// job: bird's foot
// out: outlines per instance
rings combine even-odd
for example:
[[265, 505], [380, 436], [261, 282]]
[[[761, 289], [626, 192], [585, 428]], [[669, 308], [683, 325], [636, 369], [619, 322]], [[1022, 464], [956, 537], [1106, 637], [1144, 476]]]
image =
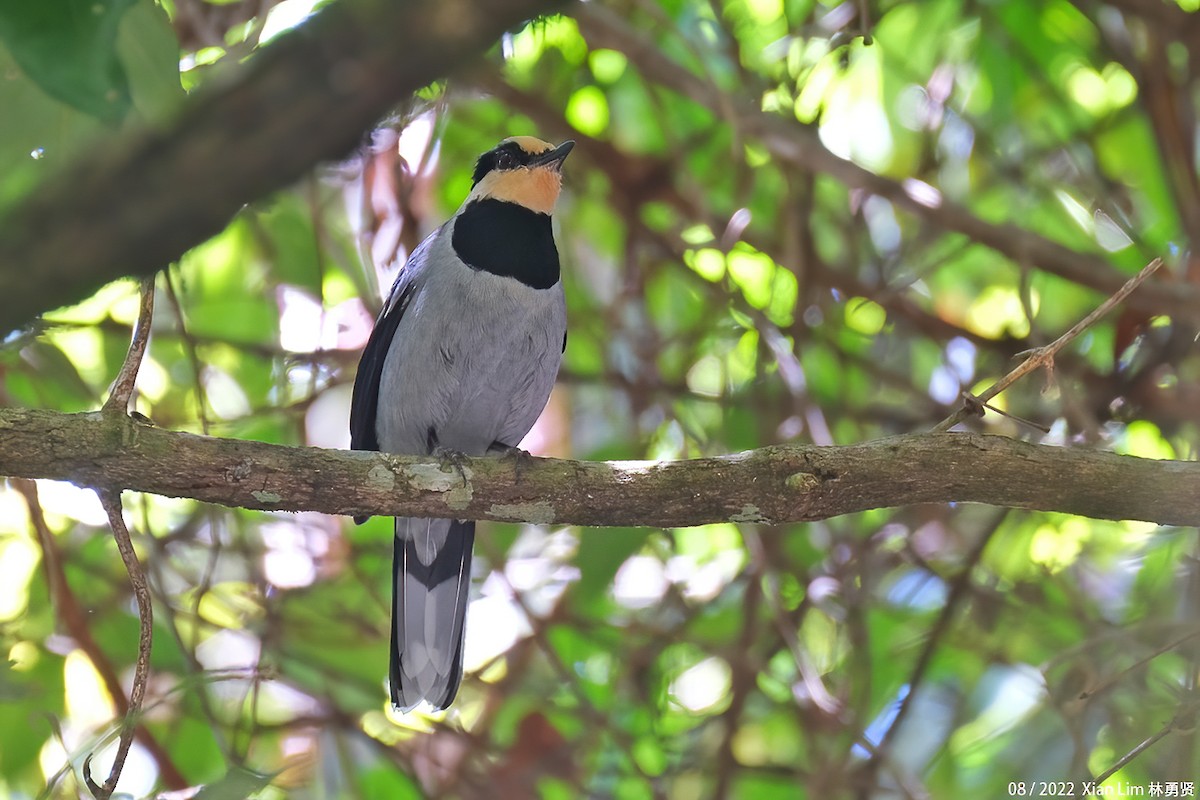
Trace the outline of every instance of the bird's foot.
[[519, 447], [505, 444], [497, 440], [488, 449], [488, 454], [497, 456], [502, 459], [511, 459], [514, 464], [514, 470], [517, 481], [521, 480], [523, 469], [532, 464], [534, 457], [531, 453]]
[[437, 445], [432, 452], [432, 456], [440, 460], [442, 467], [450, 466], [454, 468], [458, 473], [463, 482], [464, 487], [468, 484], [468, 480], [465, 469], [468, 456], [460, 451], [444, 447]]
[[491, 444], [487, 451], [489, 455], [494, 455], [504, 458], [512, 458], [522, 463], [526, 463], [533, 458], [532, 454], [525, 450], [519, 447], [506, 444], [496, 441]]

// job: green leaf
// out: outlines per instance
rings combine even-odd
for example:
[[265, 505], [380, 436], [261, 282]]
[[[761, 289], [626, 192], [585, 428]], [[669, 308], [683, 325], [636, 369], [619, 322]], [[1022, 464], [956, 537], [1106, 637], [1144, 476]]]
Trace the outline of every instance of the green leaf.
[[125, 15], [118, 31], [117, 48], [121, 62], [127, 72], [134, 108], [138, 115], [151, 123], [162, 123], [175, 115], [186, 96], [182, 87], [179, 68], [180, 54], [179, 43], [163, 8], [151, 0], [136, 0], [136, 4]]
[[[12, 54], [0, 41], [0, 91], [0, 104], [6, 124], [0, 124], [0, 207], [6, 206], [31, 189], [41, 179], [50, 166], [63, 163], [82, 143], [101, 129], [101, 123], [94, 117], [83, 113], [51, 97], [20, 70]], [[8, 124], [12, 120], [20, 120], [20, 124]]]
[[0, 37], [21, 69], [48, 94], [84, 112], [109, 123], [115, 123], [125, 118], [132, 105], [128, 76], [117, 54], [116, 40], [121, 17], [136, 0], [59, 0], [49, 3], [38, 0], [20, 0], [0, 7]]
[[[19, 22], [27, 22], [28, 8], [60, 8], [60, 4], [24, 0], [10, 5], [0, 5], [0, 104], [6, 124], [0, 124], [0, 208], [7, 206], [31, 190], [51, 168], [64, 165], [109, 124], [126, 115], [101, 97], [105, 112], [121, 113], [114, 118], [96, 113], [46, 86], [47, 74], [25, 63], [39, 52], [23, 33], [10, 43], [8, 33], [24, 30]], [[185, 97], [180, 84], [178, 42], [162, 9], [152, 0], [121, 0], [121, 8], [136, 3], [121, 16], [115, 37], [115, 51], [109, 53], [128, 77], [125, 106], [130, 97], [139, 116], [155, 124], [173, 115]], [[70, 48], [53, 46], [50, 53], [51, 67], [60, 72], [64, 65], [77, 64], [82, 57]]]
[[234, 767], [221, 779], [204, 787], [200, 792], [195, 795], [195, 800], [242, 800], [266, 787], [271, 781], [273, 776], [260, 774], [240, 767]]
[[[191, 716], [181, 716], [161, 727], [155, 725], [151, 726], [155, 734], [161, 741], [168, 742], [173, 762], [180, 771], [196, 784], [205, 784], [223, 779], [225, 769], [222, 751], [211, 722]], [[181, 695], [188, 707], [199, 707], [197, 699], [201, 690], [195, 683], [203, 677], [187, 678], [190, 684]], [[156, 630], [154, 646], [157, 650], [164, 632]]]
[[45, 651], [38, 651], [36, 664], [27, 672], [11, 668], [6, 658], [0, 671], [0, 686], [4, 695], [0, 698], [0, 716], [7, 722], [0, 726], [0, 774], [10, 777], [31, 764], [35, 764], [39, 752], [45, 741], [51, 734], [53, 725], [48, 718], [62, 714], [65, 694], [63, 658]]
[[96, 391], [80, 374], [72, 360], [55, 344], [45, 339], [39, 339], [24, 349], [22, 355], [36, 369], [39, 382], [44, 382], [42, 387], [54, 390], [58, 398], [58, 408], [65, 411], [78, 412], [89, 410], [95, 404], [97, 397]]
[[378, 767], [363, 771], [358, 777], [358, 785], [363, 797], [370, 797], [389, 798], [393, 800], [422, 800], [425, 796], [413, 779], [397, 770]]
[[313, 227], [312, 209], [306, 208], [295, 197], [284, 195], [270, 208], [259, 214], [256, 221], [261, 225], [271, 248], [270, 255], [282, 281], [310, 290], [318, 297], [321, 292], [322, 267], [318, 248], [319, 238]]
[[582, 536], [576, 558], [577, 563], [581, 566], [581, 578], [572, 592], [573, 600], [584, 605], [590, 604], [602, 596], [610, 586], [617, 571], [627, 558], [639, 550], [646, 542], [647, 533], [644, 529], [624, 528], [610, 528], [599, 532], [589, 531]]

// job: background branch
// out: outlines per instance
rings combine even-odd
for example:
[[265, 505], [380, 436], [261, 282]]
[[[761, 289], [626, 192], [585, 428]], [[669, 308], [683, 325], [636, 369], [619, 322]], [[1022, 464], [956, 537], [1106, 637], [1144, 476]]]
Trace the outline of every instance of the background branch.
[[0, 413], [4, 444], [0, 454], [0, 475], [70, 480], [81, 485], [191, 498], [234, 507], [347, 515], [380, 514], [609, 526], [676, 527], [723, 521], [775, 523], [821, 519], [870, 509], [922, 503], [969, 502], [1063, 512], [1108, 519], [1139, 519], [1174, 525], [1200, 525], [1200, 463], [1148, 460], [1094, 450], [1035, 445], [1002, 437], [964, 434], [902, 436], [847, 446], [772, 446], [729, 456], [668, 462], [582, 462], [553, 459], [467, 458], [463, 472], [422, 458], [311, 448], [298, 448], [165, 431], [124, 417], [4, 408]]
[[[778, 115], [763, 112], [752, 102], [738, 101], [702, 77], [690, 72], [612, 10], [590, 3], [577, 6], [572, 10], [584, 35], [594, 46], [614, 48], [624, 53], [659, 84], [680, 93], [725, 120], [744, 134], [758, 137], [778, 162], [810, 173], [827, 175], [848, 186], [887, 199], [894, 205], [946, 231], [958, 233], [1019, 263], [1047, 271], [1109, 295], [1119, 290], [1127, 277], [1102, 256], [1073, 249], [1012, 223], [990, 223], [928, 187], [916, 187], [879, 175], [833, 153], [822, 144], [815, 128], [804, 127]], [[1151, 281], [1130, 302], [1134, 307], [1154, 313], [1172, 313], [1191, 318], [1200, 303], [1200, 289]]]
[[485, 5], [468, 0], [416, 0], [399, 4], [388, 0], [348, 0], [328, 6], [303, 26], [266, 47], [250, 61], [242, 78], [196, 94], [170, 130], [147, 131], [88, 149], [88, 156], [23, 200], [0, 221], [0, 330], [13, 330], [45, 311], [85, 298], [106, 282], [127, 275], [148, 275], [221, 230], [242, 205], [291, 183], [318, 161], [343, 157], [390, 107], [492, 44], [505, 30], [554, 6], [552, 0], [495, 0]]

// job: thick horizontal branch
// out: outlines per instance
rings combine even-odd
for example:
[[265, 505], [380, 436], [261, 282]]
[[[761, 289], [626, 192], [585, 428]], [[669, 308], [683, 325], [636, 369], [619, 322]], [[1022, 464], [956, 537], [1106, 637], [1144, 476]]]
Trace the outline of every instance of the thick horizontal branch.
[[361, 139], [363, 133], [398, 102], [488, 47], [506, 30], [554, 6], [554, 0], [342, 0], [256, 53], [236, 80], [222, 81], [190, 98], [177, 122], [167, 131], [147, 131], [88, 148], [78, 162], [42, 186], [0, 222], [0, 332], [14, 329], [43, 311], [83, 299], [105, 283], [123, 276], [152, 274], [198, 243], [219, 232], [243, 205], [291, 183], [319, 161], [344, 157]]
[[139, 491], [239, 507], [349, 515], [371, 514], [429, 516], [603, 526], [679, 527], [722, 521], [776, 523], [816, 520], [864, 510], [921, 503], [967, 502], [1061, 512], [1108, 519], [1135, 519], [1175, 525], [1200, 525], [1200, 463], [1150, 460], [1085, 449], [1034, 445], [1001, 437], [970, 434], [910, 435], [845, 446], [774, 446], [728, 456], [673, 462], [583, 462], [512, 456], [463, 460], [461, 467], [416, 457], [284, 446], [171, 432], [114, 413], [66, 414], [43, 410], [0, 409], [0, 475], [67, 480], [86, 486]]

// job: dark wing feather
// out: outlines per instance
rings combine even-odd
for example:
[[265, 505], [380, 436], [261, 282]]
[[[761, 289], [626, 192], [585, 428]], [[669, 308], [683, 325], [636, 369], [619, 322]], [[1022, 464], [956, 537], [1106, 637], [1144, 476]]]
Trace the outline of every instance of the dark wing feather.
[[[351, 449], [378, 451], [379, 447], [376, 421], [382, 372], [399, 324], [415, 293], [417, 268], [434, 234], [430, 235], [412, 254], [396, 279], [361, 357], [353, 388], [350, 417]], [[369, 518], [355, 516], [355, 522], [361, 524]]]
[[382, 371], [398, 325], [411, 299], [415, 285], [411, 280], [406, 280], [408, 272], [403, 270], [392, 289], [392, 294], [379, 317], [361, 357], [353, 388], [350, 418], [351, 450], [379, 450], [376, 427], [376, 419]]
[[376, 420], [382, 371], [399, 324], [413, 296], [416, 285], [414, 277], [436, 232], [425, 239], [412, 253], [396, 279], [361, 357], [353, 388], [350, 419], [351, 450], [379, 450], [376, 426]]

